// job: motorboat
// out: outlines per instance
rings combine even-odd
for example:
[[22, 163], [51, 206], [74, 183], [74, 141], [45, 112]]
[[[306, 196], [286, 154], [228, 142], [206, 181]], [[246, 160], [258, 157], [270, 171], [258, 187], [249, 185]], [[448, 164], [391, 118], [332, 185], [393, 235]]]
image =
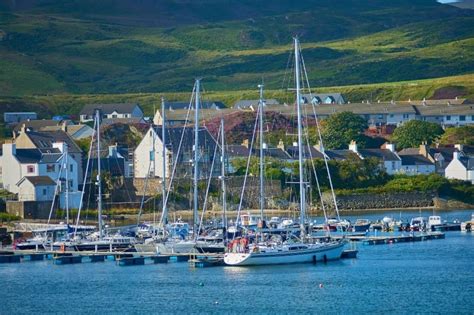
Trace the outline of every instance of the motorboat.
[[414, 217], [416, 218], [412, 218], [410, 222], [410, 230], [413, 231], [425, 231], [427, 226], [427, 221], [425, 217]]
[[101, 239], [88, 239], [77, 242], [74, 246], [76, 251], [108, 251], [125, 250], [133, 248], [136, 242], [134, 237], [124, 236], [120, 234], [116, 234], [111, 236], [106, 236]]
[[353, 232], [365, 232], [369, 230], [371, 223], [368, 219], [357, 219], [354, 225], [353, 226]]
[[34, 236], [34, 237], [18, 242], [14, 244], [14, 249], [19, 250], [43, 250], [48, 247], [49, 242], [46, 237], [39, 235]]

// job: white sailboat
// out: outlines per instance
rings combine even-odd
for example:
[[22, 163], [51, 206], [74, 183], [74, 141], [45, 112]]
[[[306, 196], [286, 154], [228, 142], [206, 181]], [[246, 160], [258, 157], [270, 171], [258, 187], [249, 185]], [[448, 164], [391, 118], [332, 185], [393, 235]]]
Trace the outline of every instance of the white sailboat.
[[[232, 244], [232, 251], [224, 255], [224, 260], [225, 264], [232, 266], [265, 265], [299, 263], [334, 260], [340, 259], [346, 241], [334, 241], [321, 243], [316, 241], [311, 241], [306, 236], [305, 220], [306, 196], [305, 197], [306, 190], [303, 171], [303, 148], [302, 121], [300, 87], [300, 51], [298, 38], [294, 38], [296, 95], [296, 99], [298, 126], [299, 170], [300, 202], [300, 239], [295, 239], [291, 238], [284, 242], [265, 241], [262, 236], [261, 242], [247, 246], [247, 239], [234, 240]], [[262, 90], [261, 90], [259, 107], [263, 107]]]

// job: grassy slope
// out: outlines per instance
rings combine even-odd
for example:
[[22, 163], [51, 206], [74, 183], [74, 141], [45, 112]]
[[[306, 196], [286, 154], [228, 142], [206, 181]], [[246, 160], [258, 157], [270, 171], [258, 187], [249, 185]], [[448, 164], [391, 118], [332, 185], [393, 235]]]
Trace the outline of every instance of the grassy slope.
[[[161, 95], [168, 100], [189, 100], [190, 91], [181, 93], [134, 93], [112, 94], [61, 94], [13, 97], [0, 97], [0, 114], [5, 111], [20, 110], [37, 110], [42, 117], [48, 117], [53, 114], [77, 114], [84, 104], [91, 103], [122, 102], [137, 102], [141, 104], [148, 116], [152, 115], [154, 106], [159, 106]], [[438, 88], [447, 87], [462, 87], [468, 98], [474, 99], [474, 75], [457, 76], [413, 81], [360, 85], [340, 86], [316, 88], [315, 92], [343, 92], [350, 101], [355, 102], [368, 99], [377, 100], [389, 100], [393, 99], [400, 100], [430, 98]], [[221, 100], [231, 107], [237, 100], [258, 98], [257, 88], [253, 90], [225, 91], [208, 91], [204, 93], [204, 100]], [[283, 102], [292, 102], [294, 97], [285, 90], [265, 90], [265, 98], [276, 98]]]
[[304, 54], [312, 84], [319, 86], [329, 86], [419, 79], [472, 73], [474, 69], [474, 12], [436, 4], [427, 0], [389, 2], [373, 0], [347, 4], [345, 0], [335, 3], [328, 1], [310, 1], [297, 4], [292, 13], [292, 1], [280, 0], [278, 5], [272, 5], [265, 1], [252, 1], [212, 0], [196, 3], [169, 0], [163, 5], [151, 0], [140, 1], [143, 6], [149, 6], [149, 12], [141, 11], [130, 1], [124, 1], [110, 9], [111, 1], [65, 1], [58, 5], [55, 1], [10, 13], [0, 13], [0, 55], [0, 95], [48, 94], [64, 92], [71, 93], [122, 93], [190, 90], [194, 76], [203, 76], [208, 90], [245, 90], [251, 88], [264, 77], [268, 88], [275, 89], [288, 86], [286, 68], [292, 34], [299, 34], [304, 44]]

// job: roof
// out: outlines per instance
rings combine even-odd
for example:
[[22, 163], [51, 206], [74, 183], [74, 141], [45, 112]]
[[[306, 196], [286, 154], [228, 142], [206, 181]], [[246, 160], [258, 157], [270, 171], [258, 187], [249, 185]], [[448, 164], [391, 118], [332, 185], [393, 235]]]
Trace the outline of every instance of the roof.
[[340, 93], [319, 93], [317, 94], [304, 94], [301, 96], [305, 99], [305, 103], [311, 103], [313, 99], [319, 104], [323, 104], [327, 98], [331, 99], [331, 103], [334, 104], [345, 104], [346, 102], [342, 94]]
[[249, 149], [246, 146], [242, 145], [227, 145], [226, 148], [226, 155], [232, 157], [248, 157], [249, 153]]
[[[194, 131], [192, 127], [182, 128], [184, 127], [179, 127], [173, 128], [169, 127], [165, 128], [166, 136], [166, 147], [173, 152], [177, 152], [182, 138], [183, 140], [181, 150], [181, 152], [186, 151], [190, 151], [194, 144]], [[198, 132], [199, 142], [201, 147], [206, 147], [215, 148], [216, 142], [209, 132], [206, 127], [200, 127]], [[162, 139], [162, 126], [153, 126], [154, 130], [158, 137]]]
[[467, 170], [474, 170], [474, 157], [470, 156], [463, 156], [459, 157], [459, 160], [464, 166]]
[[104, 126], [116, 124], [144, 124], [146, 123], [144, 119], [143, 118], [135, 117], [132, 117], [128, 118], [107, 118], [102, 120], [101, 122], [101, 126]]
[[358, 152], [363, 158], [371, 158], [371, 157], [379, 159], [385, 161], [399, 161], [400, 159], [397, 155], [397, 154], [393, 152], [388, 149], [359, 149]]
[[132, 113], [134, 109], [138, 106], [142, 112], [144, 112], [143, 111], [139, 105], [140, 104], [134, 103], [112, 103], [110, 104], [86, 104], [83, 108], [79, 114], [82, 115], [93, 115], [96, 109], [100, 109], [101, 110], [103, 114], [110, 114], [114, 112], [114, 111], [118, 113]]
[[[200, 108], [203, 109], [216, 109], [214, 108], [222, 109], [226, 108], [225, 104], [223, 102], [219, 101], [202, 101], [200, 104]], [[190, 102], [166, 102], [164, 107], [168, 110], [172, 110], [187, 109], [189, 108]], [[191, 108], [194, 108], [194, 103], [191, 103]]]
[[57, 130], [55, 131], [28, 132], [26, 134], [31, 140], [38, 149], [49, 149], [53, 147], [53, 143], [58, 142], [65, 142], [68, 146], [68, 153], [82, 153], [82, 151], [72, 138], [65, 132], [61, 130]]
[[15, 185], [19, 186], [20, 185], [26, 180], [33, 184], [35, 186], [54, 186], [57, 184], [48, 176], [25, 176]]
[[[242, 100], [238, 101], [234, 104], [234, 108], [238, 109], [241, 108], [247, 108], [251, 106], [256, 106], [258, 105], [260, 100], [256, 99], [257, 100]], [[266, 99], [265, 102], [266, 105], [279, 105], [279, 102], [275, 99]]]
[[434, 163], [424, 156], [419, 154], [406, 154], [400, 156], [402, 163], [402, 165], [434, 165]]
[[325, 154], [332, 160], [345, 160], [349, 158], [351, 156], [358, 158], [360, 157], [352, 151], [347, 149], [343, 149], [345, 150], [325, 150]]
[[[303, 149], [303, 158], [305, 159], [318, 158], [323, 159], [324, 155], [313, 147], [309, 147], [309, 149], [308, 150], [308, 146], [304, 146]], [[287, 148], [287, 150], [286, 150], [290, 157], [294, 159], [298, 159], [299, 157], [299, 151], [297, 146], [292, 146]]]
[[453, 104], [449, 105], [445, 102], [444, 104], [430, 105], [423, 106], [423, 105], [416, 106], [418, 113], [423, 116], [435, 116], [456, 115], [474, 115], [474, 104], [461, 104], [457, 105]]
[[[290, 159], [290, 155], [287, 152], [280, 148], [267, 148], [265, 149], [264, 150], [264, 154], [266, 157], [270, 157], [283, 160], [287, 160]], [[259, 150], [260, 149], [254, 149], [255, 152]]]
[[52, 148], [46, 152], [46, 150], [32, 149], [24, 149], [18, 148], [20, 149], [16, 149], [16, 154], [15, 156], [19, 162], [23, 164], [30, 163], [54, 163], [58, 161], [62, 157], [62, 153], [56, 148]]
[[52, 120], [24, 120], [15, 125], [14, 129], [13, 130], [14, 132], [18, 132], [22, 129], [23, 125], [24, 125], [27, 130], [34, 131], [40, 131], [44, 128], [49, 128], [53, 127], [52, 131], [53, 130], [61, 130], [61, 126], [64, 121]]

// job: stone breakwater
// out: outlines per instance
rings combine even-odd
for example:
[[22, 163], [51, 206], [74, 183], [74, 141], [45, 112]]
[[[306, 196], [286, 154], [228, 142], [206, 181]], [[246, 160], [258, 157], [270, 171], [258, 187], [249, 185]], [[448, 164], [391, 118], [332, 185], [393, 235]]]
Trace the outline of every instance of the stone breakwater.
[[[337, 199], [339, 209], [344, 210], [380, 209], [388, 208], [407, 208], [430, 207], [435, 205], [433, 200], [437, 195], [433, 192], [400, 192], [398, 193], [363, 194], [357, 194], [338, 196]], [[324, 194], [323, 199], [330, 209], [334, 208], [330, 194]]]

